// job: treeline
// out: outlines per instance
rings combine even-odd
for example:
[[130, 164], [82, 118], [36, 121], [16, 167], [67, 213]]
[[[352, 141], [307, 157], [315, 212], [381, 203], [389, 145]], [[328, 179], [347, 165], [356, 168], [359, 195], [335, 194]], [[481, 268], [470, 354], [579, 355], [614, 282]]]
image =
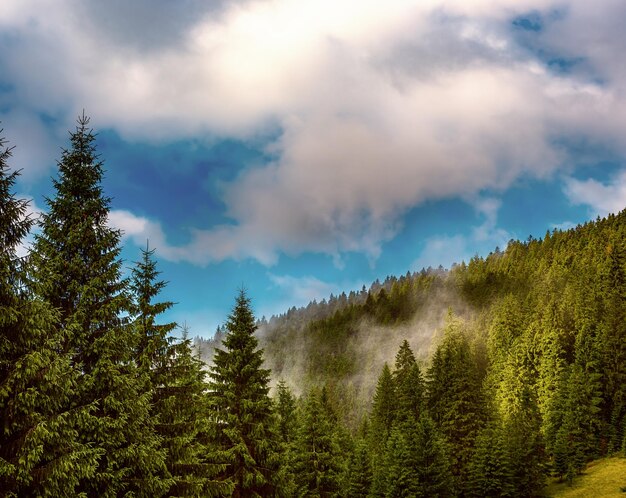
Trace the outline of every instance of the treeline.
[[[173, 305], [158, 298], [164, 285], [149, 247], [142, 251], [128, 279], [122, 276], [121, 234], [107, 225], [110, 202], [100, 187], [103, 173], [87, 118], [82, 117], [59, 161], [59, 173], [29, 256], [18, 258], [18, 249], [35, 221], [26, 216], [27, 204], [12, 193], [18, 173], [9, 170], [10, 149], [0, 142], [0, 420], [0, 496], [220, 496], [351, 497], [540, 496], [548, 475], [571, 481], [591, 458], [626, 451], [626, 212], [567, 231], [547, 233], [545, 239], [510, 243], [506, 249], [447, 270], [426, 271], [389, 279], [370, 288], [291, 312], [273, 323], [254, 319], [249, 298], [241, 290], [207, 367], [197, 358], [187, 331], [176, 337], [177, 324], [161, 322], [160, 315]], [[355, 345], [366, 329], [374, 332], [376, 345], [393, 342], [394, 360], [377, 367], [375, 389], [367, 400], [351, 397], [350, 383], [369, 365]], [[433, 305], [450, 309], [438, 330], [429, 356], [410, 331], [427, 318]], [[264, 364], [264, 353], [276, 366], [293, 352], [292, 341], [304, 348], [304, 375], [281, 380], [286, 368], [275, 368], [276, 389], [270, 397], [271, 372]], [[254, 332], [264, 328], [261, 348]], [[411, 341], [399, 340], [397, 331], [405, 332]]]

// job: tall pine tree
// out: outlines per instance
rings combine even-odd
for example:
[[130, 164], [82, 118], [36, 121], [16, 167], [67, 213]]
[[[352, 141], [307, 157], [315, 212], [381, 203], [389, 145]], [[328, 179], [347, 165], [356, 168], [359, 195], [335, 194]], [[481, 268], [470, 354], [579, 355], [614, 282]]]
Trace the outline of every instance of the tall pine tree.
[[54, 325], [58, 317], [47, 303], [30, 295], [26, 286], [26, 262], [17, 257], [17, 248], [29, 231], [34, 220], [26, 216], [27, 202], [15, 197], [12, 191], [18, 172], [9, 172], [8, 160], [12, 153], [0, 137], [0, 421], [0, 496], [73, 496], [79, 479], [91, 476], [95, 468], [98, 451], [80, 443], [75, 429], [79, 420], [88, 414], [89, 407], [71, 409], [70, 402], [76, 387], [76, 374], [71, 368], [69, 355], [58, 352], [62, 341], [62, 331]]
[[427, 377], [428, 410], [437, 427], [450, 445], [451, 468], [460, 490], [467, 480], [467, 468], [473, 449], [475, 440], [484, 420], [484, 409], [482, 395], [480, 374], [468, 340], [465, 335], [459, 320], [450, 315], [446, 324], [444, 338], [435, 351]]
[[299, 484], [296, 496], [317, 497], [329, 497], [340, 490], [340, 475], [341, 471], [340, 458], [340, 449], [334, 437], [334, 421], [322, 401], [322, 394], [314, 390], [309, 393], [303, 410], [299, 433], [296, 442], [296, 451], [294, 467], [297, 483]]
[[161, 446], [166, 452], [165, 460], [170, 480], [169, 496], [215, 496], [228, 494], [231, 490], [229, 485], [216, 479], [216, 474], [225, 468], [212, 461], [212, 449], [208, 436], [210, 430], [207, 403], [207, 386], [202, 362], [194, 356], [186, 328], [180, 341], [171, 336], [177, 325], [173, 323], [158, 323], [159, 316], [173, 306], [173, 302], [156, 300], [167, 282], [160, 280], [153, 251], [146, 247], [142, 252], [142, 259], [132, 268], [131, 288], [134, 298], [135, 330], [138, 335], [136, 353], [141, 375], [146, 379], [146, 389], [152, 393], [151, 404], [151, 416], [156, 423], [155, 428], [162, 441]]
[[422, 409], [424, 386], [424, 382], [418, 364], [407, 340], [404, 340], [398, 351], [396, 356], [395, 367], [393, 374], [397, 412], [396, 418], [400, 421], [405, 421], [409, 419], [418, 420]]
[[160, 496], [169, 485], [162, 478], [165, 472], [164, 455], [149, 415], [150, 391], [143, 392], [145, 385], [132, 360], [136, 335], [126, 319], [130, 305], [125, 282], [121, 277], [120, 232], [107, 226], [110, 200], [104, 196], [101, 185], [103, 166], [96, 154], [94, 134], [88, 126], [90, 120], [83, 115], [79, 118], [76, 131], [70, 134], [71, 148], [63, 151], [59, 164], [59, 178], [54, 181], [56, 196], [47, 200], [49, 211], [42, 217], [41, 234], [37, 236], [33, 257], [37, 292], [59, 311], [60, 318], [56, 325], [63, 330], [64, 340], [61, 350], [70, 354], [75, 369], [79, 376], [74, 404], [79, 407], [95, 404], [91, 417], [85, 417], [78, 429], [82, 441], [103, 452], [93, 477], [81, 480], [78, 490], [90, 496], [116, 496], [128, 492], [141, 496]]
[[271, 496], [276, 491], [275, 474], [279, 465], [278, 444], [272, 402], [269, 396], [269, 370], [263, 369], [263, 353], [254, 334], [256, 326], [249, 299], [242, 289], [226, 324], [227, 332], [222, 344], [223, 349], [216, 349], [209, 375], [209, 405], [214, 422], [214, 441], [219, 450], [219, 457], [228, 465], [222, 476], [234, 484], [233, 497]]

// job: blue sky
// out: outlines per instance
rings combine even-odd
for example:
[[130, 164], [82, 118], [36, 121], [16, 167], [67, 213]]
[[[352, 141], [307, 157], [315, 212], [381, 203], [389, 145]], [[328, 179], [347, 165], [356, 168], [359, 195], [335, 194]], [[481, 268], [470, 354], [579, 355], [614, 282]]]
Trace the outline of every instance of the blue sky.
[[22, 169], [17, 194], [30, 199], [33, 213], [42, 210], [67, 133], [84, 108], [91, 117], [106, 170], [104, 189], [113, 199], [109, 223], [125, 232], [123, 256], [129, 266], [149, 238], [168, 286], [163, 297], [178, 303], [168, 317], [190, 325], [192, 334], [208, 336], [225, 318], [241, 285], [248, 289], [258, 316], [269, 315], [395, 274], [456, 262], [502, 247], [512, 238], [542, 237], [548, 229], [567, 228], [626, 206], [626, 65], [622, 64], [626, 46], [626, 6], [622, 1], [544, 0], [396, 0], [386, 3], [370, 0], [222, 0], [56, 1], [2, 0], [0, 11], [0, 116], [5, 137], [15, 146], [12, 167]]

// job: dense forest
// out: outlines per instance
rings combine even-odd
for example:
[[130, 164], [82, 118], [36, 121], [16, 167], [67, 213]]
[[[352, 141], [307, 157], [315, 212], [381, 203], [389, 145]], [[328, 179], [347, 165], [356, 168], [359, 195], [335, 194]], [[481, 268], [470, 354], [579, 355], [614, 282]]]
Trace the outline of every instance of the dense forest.
[[[410, 273], [270, 318], [257, 320], [244, 289], [236, 295], [232, 311], [212, 341], [191, 338], [188, 331], [162, 319], [162, 314], [174, 305], [159, 298], [163, 285], [152, 248], [142, 250], [127, 279], [120, 260], [121, 233], [107, 224], [111, 201], [101, 189], [103, 171], [88, 118], [82, 116], [61, 158], [46, 212], [36, 221], [26, 215], [28, 204], [13, 193], [18, 173], [10, 168], [11, 149], [0, 139], [0, 438], [0, 496], [73, 496], [449, 497], [541, 496], [549, 477], [572, 482], [591, 459], [626, 453], [626, 211], [565, 231], [548, 232], [542, 240], [511, 241], [506, 248], [450, 268]], [[28, 256], [18, 258], [18, 249], [35, 222], [40, 227]]]

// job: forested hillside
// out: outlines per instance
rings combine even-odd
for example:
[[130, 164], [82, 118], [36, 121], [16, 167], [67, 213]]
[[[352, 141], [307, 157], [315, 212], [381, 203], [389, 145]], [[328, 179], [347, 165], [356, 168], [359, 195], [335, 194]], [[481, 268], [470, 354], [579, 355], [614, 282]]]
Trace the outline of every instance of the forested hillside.
[[[410, 348], [416, 360], [423, 410], [428, 412], [455, 456], [450, 462], [458, 484], [486, 479], [485, 483], [474, 482], [471, 486], [493, 486], [503, 492], [501, 479], [513, 479], [510, 492], [532, 495], [539, 492], [544, 476], [553, 474], [571, 481], [589, 459], [626, 450], [626, 261], [625, 257], [626, 211], [564, 231], [547, 232], [542, 240], [510, 241], [505, 251], [497, 249], [485, 258], [476, 257], [449, 270], [431, 269], [375, 283], [368, 289], [337, 296], [259, 323], [261, 343], [276, 381], [283, 380], [300, 395], [323, 387], [336, 415], [350, 432], [380, 430], [377, 415], [381, 398], [393, 405], [398, 388], [391, 379], [398, 370], [396, 351]], [[387, 413], [382, 448], [388, 445], [395, 415]], [[485, 469], [504, 465], [491, 477], [485, 477]], [[475, 496], [499, 492], [476, 488]], [[373, 461], [382, 460], [383, 450]]]
[[11, 150], [0, 141], [0, 420], [0, 496], [287, 496], [347, 497], [542, 496], [549, 475], [571, 484], [592, 458], [626, 453], [626, 211], [565, 231], [547, 233], [543, 240], [511, 241], [505, 249], [446, 270], [427, 270], [375, 283], [370, 287], [264, 321], [255, 319], [251, 298], [241, 289], [216, 341], [196, 346], [212, 355], [207, 367], [194, 352], [188, 332], [162, 320], [162, 313], [174, 305], [159, 298], [164, 285], [150, 246], [138, 254], [129, 278], [122, 277], [121, 233], [107, 225], [111, 201], [101, 189], [103, 170], [86, 117], [82, 116], [59, 162], [59, 171], [32, 249], [24, 258], [17, 251], [35, 221], [26, 216], [27, 204], [13, 193], [17, 174], [9, 166]]

